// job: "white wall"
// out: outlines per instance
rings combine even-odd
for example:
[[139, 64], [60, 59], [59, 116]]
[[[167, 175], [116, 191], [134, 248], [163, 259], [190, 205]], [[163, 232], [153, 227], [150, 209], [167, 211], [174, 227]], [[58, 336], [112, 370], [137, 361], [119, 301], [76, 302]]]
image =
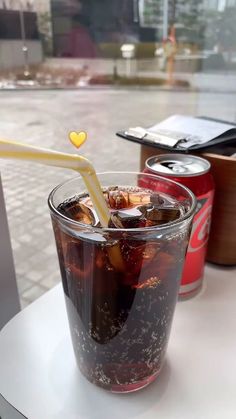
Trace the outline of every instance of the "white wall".
[[[24, 66], [24, 59], [22, 49], [22, 41], [18, 40], [0, 40], [0, 70], [11, 69], [18, 67]], [[27, 43], [29, 58], [29, 64], [40, 64], [43, 60], [43, 55], [41, 42], [36, 40], [28, 40]]]

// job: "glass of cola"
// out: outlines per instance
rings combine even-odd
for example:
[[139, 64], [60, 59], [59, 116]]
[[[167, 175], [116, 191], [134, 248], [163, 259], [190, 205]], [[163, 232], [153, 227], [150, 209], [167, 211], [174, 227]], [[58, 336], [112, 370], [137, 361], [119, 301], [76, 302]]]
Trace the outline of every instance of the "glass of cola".
[[50, 195], [49, 204], [56, 242], [74, 351], [80, 370], [89, 381], [105, 389], [115, 392], [128, 392], [137, 390], [151, 383], [160, 373], [165, 354], [178, 293], [180, 279], [187, 249], [196, 202], [193, 193], [182, 185], [162, 177], [141, 173], [105, 173], [98, 176], [103, 188], [104, 197], [110, 210], [110, 223], [106, 229], [101, 226], [81, 177], [77, 177], [55, 188]]

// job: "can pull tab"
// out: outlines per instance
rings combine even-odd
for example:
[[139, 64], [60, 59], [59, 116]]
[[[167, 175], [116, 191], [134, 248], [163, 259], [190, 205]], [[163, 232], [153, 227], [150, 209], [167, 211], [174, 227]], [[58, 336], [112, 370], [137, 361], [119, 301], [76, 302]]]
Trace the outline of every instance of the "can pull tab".
[[182, 165], [175, 163], [162, 163], [162, 167], [163, 166], [169, 169], [170, 170], [175, 173], [184, 173], [186, 172], [186, 168]]
[[181, 174], [182, 173], [188, 172], [188, 167], [185, 167], [192, 164], [192, 160], [190, 160], [184, 163], [180, 162], [165, 162], [161, 163], [162, 165], [163, 166], [167, 168], [172, 171], [172, 172]]
[[185, 168], [185, 166], [177, 164], [173, 164], [175, 165], [172, 165], [172, 171], [176, 173], [184, 173], [188, 170]]

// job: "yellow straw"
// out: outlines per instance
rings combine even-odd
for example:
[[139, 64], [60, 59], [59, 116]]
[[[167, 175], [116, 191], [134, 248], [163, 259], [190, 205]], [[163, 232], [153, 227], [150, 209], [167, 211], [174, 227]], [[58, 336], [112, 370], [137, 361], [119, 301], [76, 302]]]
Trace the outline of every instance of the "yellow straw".
[[31, 146], [22, 143], [4, 140], [0, 140], [0, 158], [10, 158], [28, 160], [47, 165], [68, 168], [79, 172], [83, 178], [102, 226], [107, 228], [110, 218], [110, 214], [105, 201], [100, 184], [97, 178], [95, 170], [89, 160], [82, 156], [58, 152], [48, 149]]
[[[90, 161], [84, 157], [76, 154], [71, 154], [59, 152], [44, 148], [32, 146], [23, 143], [5, 140], [0, 140], [0, 158], [11, 158], [30, 161], [47, 165], [71, 169], [80, 173], [85, 183], [102, 227], [108, 227], [110, 217], [110, 213], [108, 208], [98, 179], [94, 168]], [[120, 251], [119, 246], [116, 246], [110, 250], [110, 260], [114, 267], [119, 270], [124, 270], [124, 265]]]

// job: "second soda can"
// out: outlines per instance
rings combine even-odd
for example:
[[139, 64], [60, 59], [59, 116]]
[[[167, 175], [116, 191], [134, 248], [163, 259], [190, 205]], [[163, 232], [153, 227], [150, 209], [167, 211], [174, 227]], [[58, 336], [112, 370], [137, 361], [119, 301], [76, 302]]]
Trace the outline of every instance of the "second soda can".
[[194, 218], [191, 236], [182, 277], [179, 295], [181, 299], [189, 298], [197, 293], [201, 289], [203, 278], [205, 260], [210, 227], [212, 209], [214, 194], [214, 184], [212, 176], [210, 173], [210, 163], [205, 159], [191, 155], [175, 154], [164, 154], [149, 158], [146, 162], [145, 172], [154, 174], [168, 178], [180, 183], [192, 190], [198, 200], [197, 211]]

